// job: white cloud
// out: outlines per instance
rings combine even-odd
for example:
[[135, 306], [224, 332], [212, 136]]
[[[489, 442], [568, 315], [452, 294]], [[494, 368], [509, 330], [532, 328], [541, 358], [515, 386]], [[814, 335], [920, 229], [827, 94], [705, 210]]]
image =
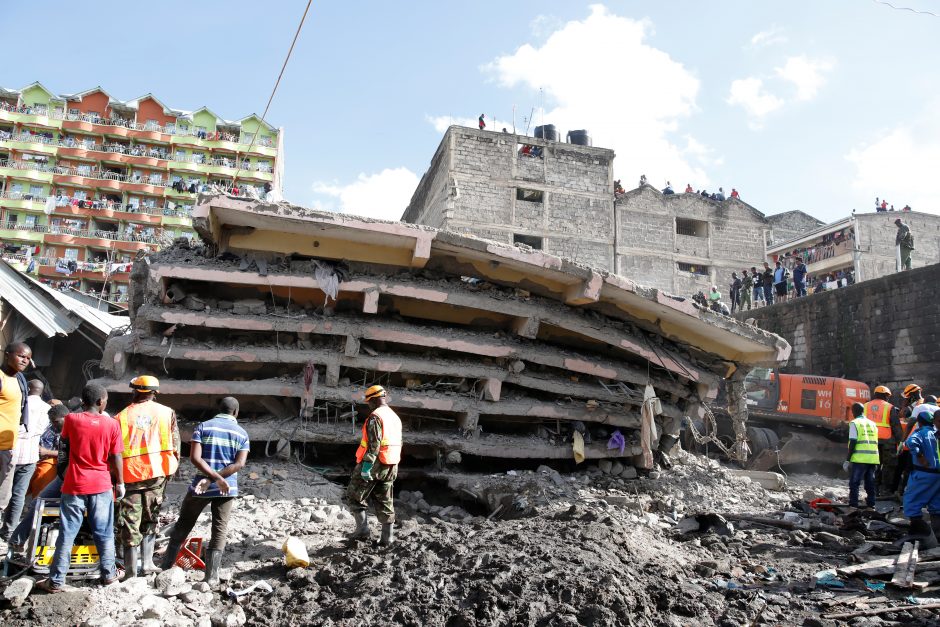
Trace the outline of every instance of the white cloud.
[[521, 111], [538, 102], [538, 89], [543, 88], [546, 105], [544, 122], [554, 124], [562, 131], [588, 128], [596, 145], [618, 150], [615, 165], [619, 176], [631, 181], [646, 173], [650, 181], [690, 180], [701, 186], [710, 183], [700, 160], [675, 143], [672, 136], [695, 110], [700, 82], [691, 72], [665, 52], [650, 45], [646, 40], [652, 29], [651, 22], [613, 15], [602, 5], [592, 5], [588, 17], [563, 24], [537, 45], [527, 43], [481, 68], [506, 88], [529, 87], [532, 103], [522, 103]]
[[404, 166], [393, 169], [385, 169], [378, 173], [369, 175], [362, 173], [351, 183], [344, 185], [319, 181], [313, 184], [313, 192], [335, 200], [314, 202], [314, 207], [319, 209], [334, 210], [344, 213], [382, 219], [399, 220], [404, 212], [419, 182], [419, 177]]
[[783, 66], [775, 68], [774, 75], [768, 79], [779, 87], [781, 83], [789, 83], [796, 87], [796, 92], [792, 99], [782, 97], [772, 92], [780, 90], [766, 87], [764, 78], [756, 76], [733, 80], [727, 100], [728, 104], [741, 106], [749, 116], [748, 124], [754, 130], [762, 128], [764, 118], [769, 114], [796, 101], [811, 101], [826, 82], [825, 74], [831, 71], [835, 65], [833, 61], [826, 59], [811, 59], [804, 55], [787, 58]]
[[733, 105], [739, 105], [744, 108], [750, 118], [749, 122], [753, 128], [760, 128], [763, 117], [783, 106], [784, 100], [764, 90], [763, 80], [756, 77], [749, 77], [744, 79], [737, 79], [732, 82], [727, 103]]
[[899, 210], [907, 203], [916, 211], [940, 214], [940, 189], [936, 184], [936, 164], [940, 162], [940, 124], [929, 114], [911, 124], [900, 125], [884, 133], [871, 143], [856, 147], [845, 158], [855, 166], [855, 175], [852, 184], [857, 209], [861, 211], [872, 211], [875, 196], [885, 199]]
[[830, 72], [835, 65], [832, 61], [824, 59], [811, 59], [805, 56], [789, 57], [782, 67], [775, 68], [776, 76], [795, 85], [797, 89], [796, 100], [807, 101], [813, 99], [826, 80], [824, 74]]
[[774, 26], [767, 30], [761, 31], [752, 36], [750, 43], [751, 48], [761, 48], [777, 44], [785, 43], [789, 40], [783, 33], [783, 28]]

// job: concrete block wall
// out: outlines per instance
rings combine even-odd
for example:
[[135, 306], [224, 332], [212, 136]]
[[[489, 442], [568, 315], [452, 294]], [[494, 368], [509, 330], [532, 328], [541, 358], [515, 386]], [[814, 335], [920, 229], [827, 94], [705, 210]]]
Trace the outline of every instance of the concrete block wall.
[[772, 244], [777, 244], [785, 242], [817, 228], [823, 226], [823, 222], [802, 211], [794, 210], [775, 215], [767, 216], [767, 220], [770, 224], [772, 228]]
[[915, 239], [915, 249], [911, 259], [915, 268], [922, 267], [940, 262], [940, 216], [916, 212], [895, 212], [856, 214], [857, 232], [857, 241], [860, 253], [859, 260], [861, 280], [867, 280], [896, 273], [896, 259], [895, 238], [898, 230], [893, 221], [900, 217], [911, 229]]
[[885, 384], [895, 390], [913, 382], [922, 385], [928, 393], [937, 394], [940, 388], [940, 310], [922, 295], [935, 293], [940, 277], [940, 263], [867, 281], [847, 287], [739, 314], [739, 318], [754, 317], [760, 327], [781, 335], [793, 346], [793, 354], [784, 372], [845, 377], [863, 381], [870, 385]]

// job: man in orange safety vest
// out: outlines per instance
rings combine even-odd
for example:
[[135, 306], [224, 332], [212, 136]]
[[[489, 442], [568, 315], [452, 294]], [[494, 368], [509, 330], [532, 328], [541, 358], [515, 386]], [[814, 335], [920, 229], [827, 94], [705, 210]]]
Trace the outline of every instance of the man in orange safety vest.
[[876, 425], [878, 430], [878, 444], [880, 465], [876, 478], [879, 494], [883, 497], [894, 493], [897, 468], [897, 446], [904, 439], [898, 410], [890, 401], [892, 394], [889, 388], [883, 385], [878, 385], [874, 390], [873, 399], [866, 403], [864, 415]]
[[395, 517], [393, 497], [393, 488], [401, 456], [402, 440], [402, 424], [400, 418], [387, 404], [388, 398], [384, 387], [376, 385], [366, 389], [365, 398], [371, 411], [363, 426], [360, 444], [356, 454], [356, 463], [346, 493], [347, 501], [356, 523], [356, 528], [350, 538], [367, 540], [370, 534], [367, 517], [368, 502], [374, 502], [377, 518], [382, 523], [381, 544], [387, 546], [394, 542], [393, 528]]

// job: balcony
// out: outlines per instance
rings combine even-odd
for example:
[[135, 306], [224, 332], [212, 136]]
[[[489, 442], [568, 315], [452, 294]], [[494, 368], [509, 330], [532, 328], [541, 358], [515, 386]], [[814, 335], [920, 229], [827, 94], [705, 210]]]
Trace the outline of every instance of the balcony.
[[0, 120], [12, 122], [38, 125], [53, 128], [61, 128], [62, 124], [61, 117], [61, 113], [48, 114], [47, 110], [41, 110], [34, 107], [22, 107], [12, 108], [4, 105], [0, 105]]
[[19, 179], [25, 179], [45, 183], [51, 183], [53, 179], [53, 166], [43, 163], [39, 163], [31, 161], [17, 161], [8, 159], [6, 160], [0, 160], [0, 175], [7, 176]]
[[57, 225], [29, 225], [17, 223], [0, 224], [0, 238], [5, 233], [11, 233], [8, 238], [40, 242], [44, 241], [56, 243], [74, 243], [78, 245], [101, 245], [98, 241], [90, 242], [70, 241], [74, 239], [83, 240], [103, 240], [128, 243], [157, 245], [161, 243], [160, 236], [147, 236], [119, 231], [73, 229]]
[[43, 211], [47, 197], [44, 196], [7, 190], [0, 193], [0, 206], [12, 209], [19, 209], [35, 211]]

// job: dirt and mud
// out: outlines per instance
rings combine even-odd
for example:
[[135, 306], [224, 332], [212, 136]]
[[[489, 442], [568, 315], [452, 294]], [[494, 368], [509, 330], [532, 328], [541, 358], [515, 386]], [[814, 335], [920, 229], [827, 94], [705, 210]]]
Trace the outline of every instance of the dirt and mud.
[[[791, 530], [746, 519], [801, 510], [810, 495], [845, 501], [844, 482], [819, 476], [790, 477], [787, 491], [771, 492], [706, 458], [680, 453], [676, 468], [629, 480], [591, 468], [563, 474], [547, 468], [472, 475], [455, 469], [405, 473], [396, 500], [399, 518], [397, 543], [389, 548], [344, 538], [353, 523], [342, 505], [342, 485], [294, 462], [252, 459], [240, 482], [242, 493], [224, 557], [222, 590], [208, 591], [200, 571], [177, 572], [53, 596], [34, 592], [20, 606], [0, 611], [0, 620], [9, 625], [274, 625], [723, 625], [936, 625], [938, 615], [926, 608], [831, 620], [824, 616], [928, 599], [940, 593], [867, 588], [864, 580], [820, 574], [855, 560], [879, 557], [874, 551], [857, 559], [850, 554], [866, 542], [890, 555], [890, 543], [858, 531]], [[281, 546], [288, 535], [302, 539], [312, 562], [308, 568], [286, 569]], [[186, 484], [183, 476], [172, 484], [163, 519], [171, 523]], [[243, 590], [260, 580], [271, 585], [272, 593], [257, 589], [234, 602], [225, 589]], [[208, 536], [207, 513], [193, 534]], [[372, 519], [373, 540], [378, 538], [377, 523]]]

